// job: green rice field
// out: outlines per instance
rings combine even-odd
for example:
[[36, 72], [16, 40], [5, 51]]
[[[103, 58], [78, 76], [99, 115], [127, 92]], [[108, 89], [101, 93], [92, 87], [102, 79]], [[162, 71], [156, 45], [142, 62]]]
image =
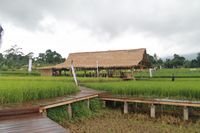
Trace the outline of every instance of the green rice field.
[[91, 88], [99, 90], [104, 90], [112, 93], [113, 94], [125, 96], [137, 97], [144, 98], [164, 98], [171, 99], [190, 100], [200, 100], [200, 80], [199, 78], [195, 78], [193, 79], [176, 79], [174, 83], [169, 79], [153, 79], [149, 80], [133, 81], [114, 82], [110, 83], [109, 82], [105, 83], [84, 83], [85, 86]]
[[[28, 101], [42, 99], [51, 98], [60, 96], [69, 95], [78, 91], [78, 87], [75, 86], [74, 82], [72, 77], [54, 77], [26, 76], [3, 76], [1, 77], [0, 78], [0, 104], [17, 103], [27, 102]], [[83, 83], [92, 82], [108, 82], [121, 81], [121, 79], [113, 78], [78, 78], [79, 82]]]
[[[176, 77], [183, 78], [190, 78], [195, 77], [200, 78], [200, 68], [176, 68], [174, 69], [159, 69], [155, 71], [153, 71], [153, 77], [158, 78], [167, 77], [171, 77], [173, 73]], [[141, 77], [149, 77], [149, 70], [143, 70], [145, 71], [141, 71], [134, 74], [134, 76], [138, 78]]]
[[71, 80], [71, 79], [60, 78], [50, 77], [1, 77], [0, 80], [0, 104], [15, 103], [20, 103], [38, 99], [52, 98], [55, 97], [67, 95], [74, 93], [75, 93], [79, 90], [78, 89]]

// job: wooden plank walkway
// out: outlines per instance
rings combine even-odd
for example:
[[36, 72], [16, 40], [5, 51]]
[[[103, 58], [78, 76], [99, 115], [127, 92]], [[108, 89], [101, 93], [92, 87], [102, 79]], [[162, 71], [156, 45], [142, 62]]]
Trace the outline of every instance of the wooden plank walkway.
[[43, 110], [55, 107], [69, 104], [80, 101], [86, 100], [100, 96], [98, 95], [104, 92], [100, 91], [93, 90], [85, 87], [80, 87], [80, 92], [76, 93], [75, 95], [71, 95], [71, 96], [60, 99], [57, 99], [53, 101], [46, 101], [42, 103], [40, 103], [40, 111]]
[[61, 126], [48, 118], [47, 117], [40, 114], [33, 114], [29, 115], [18, 116], [5, 120], [1, 120], [0, 123], [0, 133], [69, 133], [69, 130], [66, 129]]
[[55, 107], [73, 103], [78, 101], [87, 100], [97, 97], [102, 92], [82, 87], [80, 87], [80, 91], [77, 93], [73, 95], [60, 97], [49, 99], [41, 100], [37, 100], [25, 103], [19, 104], [1, 105], [0, 108], [0, 133], [52, 133], [69, 133], [69, 131], [45, 116], [39, 114], [47, 109]]
[[157, 105], [155, 104], [160, 105], [158, 104], [163, 105], [172, 105], [176, 106], [191, 107], [200, 107], [200, 101], [191, 101], [181, 100], [177, 100], [161, 99], [148, 99], [142, 98], [144, 99], [140, 98], [133, 98], [119, 97], [115, 96], [117, 97], [110, 95], [101, 95], [99, 96], [101, 100], [106, 101], [112, 101], [121, 102], [136, 103], [154, 104]]

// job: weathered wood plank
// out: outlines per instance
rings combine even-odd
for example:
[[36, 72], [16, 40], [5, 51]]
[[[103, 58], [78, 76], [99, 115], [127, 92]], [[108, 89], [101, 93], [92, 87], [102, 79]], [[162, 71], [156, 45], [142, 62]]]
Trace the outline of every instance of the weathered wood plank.
[[43, 116], [39, 114], [35, 115], [23, 115], [20, 117], [7, 120], [4, 120], [0, 121], [0, 132], [3, 133], [8, 133], [6, 132], [13, 133], [34, 133], [32, 132], [37, 133], [37, 132], [40, 133], [69, 133], [69, 131], [56, 123], [48, 118]]

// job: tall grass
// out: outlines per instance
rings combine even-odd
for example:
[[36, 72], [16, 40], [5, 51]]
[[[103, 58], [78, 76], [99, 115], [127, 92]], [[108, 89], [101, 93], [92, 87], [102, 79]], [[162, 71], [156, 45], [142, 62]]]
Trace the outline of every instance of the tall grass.
[[0, 76], [40, 76], [40, 73], [36, 71], [33, 71], [30, 73], [26, 71], [18, 70], [14, 71], [0, 71]]
[[74, 93], [78, 91], [78, 89], [74, 84], [73, 82], [67, 82], [67, 80], [62, 79], [58, 78], [54, 78], [34, 77], [26, 77], [28, 78], [22, 77], [5, 77], [1, 78], [0, 79], [0, 104], [15, 103], [20, 103], [33, 100], [40, 99], [51, 98], [59, 96], [62, 96]]
[[[191, 77], [200, 77], [200, 68], [176, 68], [174, 69], [159, 69], [155, 71], [153, 71], [153, 77], [171, 77], [173, 73], [176, 77], [186, 78]], [[149, 71], [147, 70], [145, 70], [134, 74], [135, 77], [149, 77]]]
[[165, 80], [163, 81], [153, 81], [149, 80], [151, 81], [132, 81], [122, 82], [102, 83], [85, 83], [84, 85], [91, 88], [108, 91], [114, 94], [129, 96], [139, 97], [152, 98], [162, 98], [179, 99], [196, 100], [200, 100], [200, 81], [196, 80], [194, 81], [190, 80], [186, 81], [177, 81], [173, 82]]

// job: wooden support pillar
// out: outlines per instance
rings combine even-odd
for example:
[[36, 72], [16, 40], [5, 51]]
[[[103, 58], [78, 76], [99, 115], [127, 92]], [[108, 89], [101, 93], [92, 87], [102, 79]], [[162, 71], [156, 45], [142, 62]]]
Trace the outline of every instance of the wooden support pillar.
[[188, 107], [185, 106], [183, 109], [183, 118], [184, 120], [188, 120], [189, 118], [189, 112]]
[[106, 108], [106, 101], [102, 101], [102, 107], [105, 108]]
[[128, 112], [128, 103], [126, 102], [124, 102], [124, 114], [127, 114]]
[[90, 109], [90, 102], [88, 98], [87, 101], [87, 108]]
[[72, 71], [72, 69], [69, 70], [69, 75], [72, 77], [73, 76]]
[[113, 107], [116, 107], [116, 101], [113, 101]]
[[68, 104], [67, 109], [68, 114], [70, 119], [72, 118], [72, 109], [71, 104]]
[[155, 105], [153, 103], [151, 106], [150, 112], [150, 116], [151, 118], [155, 118]]
[[61, 76], [62, 72], [62, 70], [59, 70], [59, 76]]

